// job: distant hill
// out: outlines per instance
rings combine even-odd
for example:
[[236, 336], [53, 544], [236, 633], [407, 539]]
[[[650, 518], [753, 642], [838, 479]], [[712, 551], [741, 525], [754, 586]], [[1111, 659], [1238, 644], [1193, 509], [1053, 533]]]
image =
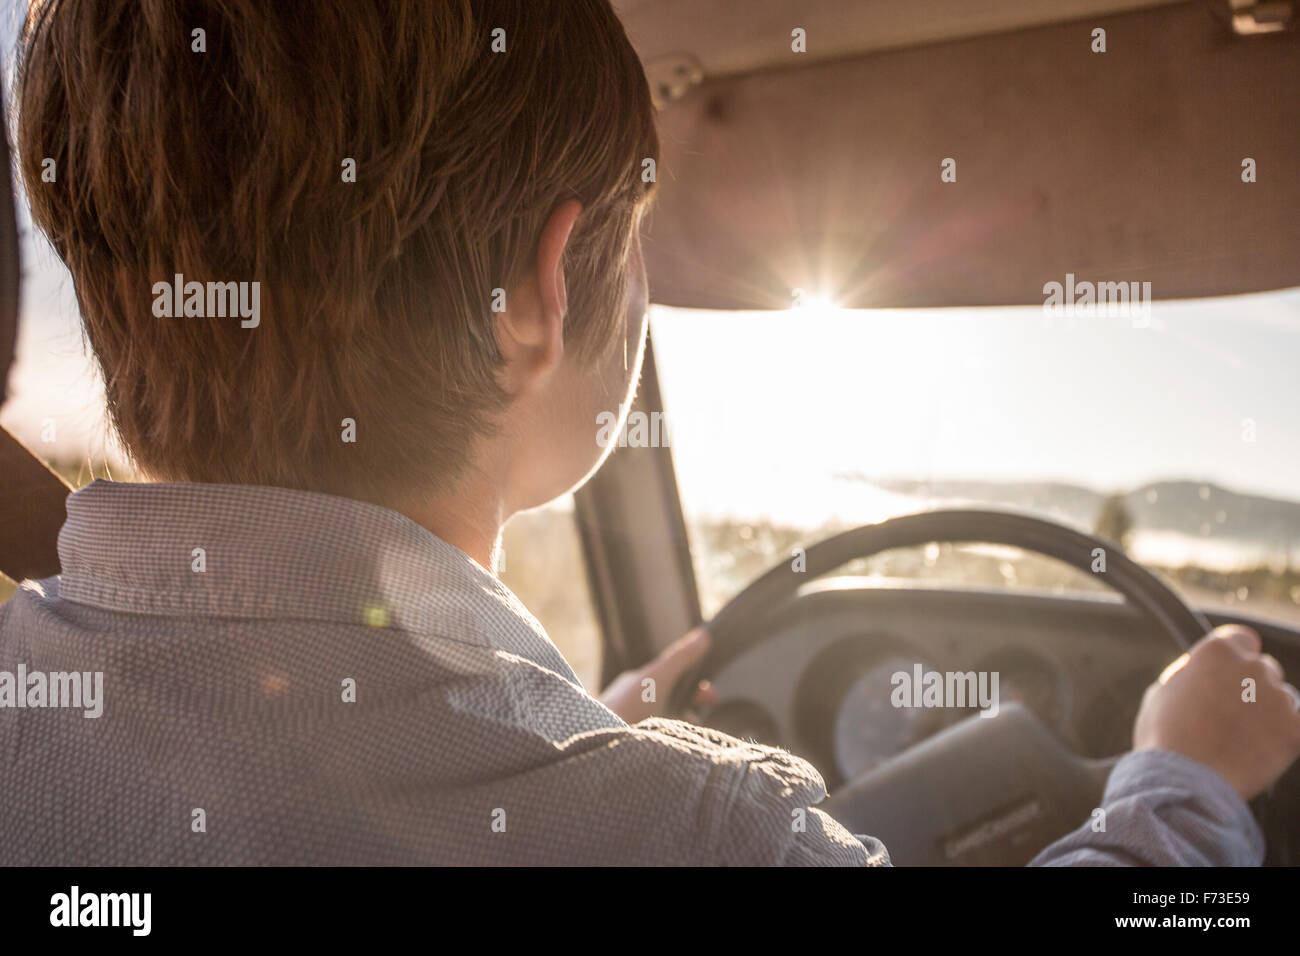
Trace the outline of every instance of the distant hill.
[[[1239, 493], [1208, 483], [1188, 481], [1164, 481], [1147, 484], [1122, 495], [1139, 535], [1174, 534], [1190, 538], [1211, 537], [1246, 542], [1255, 548], [1284, 554], [1300, 548], [1300, 502]], [[868, 482], [883, 490], [923, 500], [961, 501], [980, 506], [1013, 508], [1047, 515], [1084, 529], [1091, 529], [1107, 494], [1088, 488], [1060, 482], [1012, 482], [972, 480], [920, 481], [901, 479]], [[840, 475], [842, 479], [867, 481], [863, 476]]]
[[1295, 547], [1300, 540], [1300, 503], [1234, 492], [1211, 484], [1180, 481], [1149, 484], [1126, 495], [1125, 500], [1139, 528], [1146, 531], [1171, 531], [1189, 535], [1203, 535], [1212, 533], [1282, 549]]

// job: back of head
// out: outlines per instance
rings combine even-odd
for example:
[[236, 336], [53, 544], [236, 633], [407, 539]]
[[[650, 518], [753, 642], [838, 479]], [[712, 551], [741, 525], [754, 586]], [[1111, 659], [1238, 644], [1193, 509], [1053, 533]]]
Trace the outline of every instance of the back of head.
[[[577, 197], [584, 207], [564, 263], [570, 291], [566, 336], [577, 354], [591, 359], [619, 342], [628, 249], [649, 191], [640, 176], [643, 159], [657, 154], [651, 102], [642, 69], [607, 0], [550, 2], [386, 0], [47, 0], [32, 3], [20, 48], [17, 90], [19, 161], [34, 217], [72, 273], [89, 341], [104, 372], [111, 416], [129, 452], [152, 477], [271, 484], [375, 499], [413, 485], [450, 484], [502, 402], [492, 318], [493, 289], [509, 289], [527, 273], [541, 228], [558, 202]], [[255, 288], [260, 315], [250, 323], [235, 313], [236, 289]], [[365, 429], [366, 441], [348, 445], [339, 438], [344, 418]]]

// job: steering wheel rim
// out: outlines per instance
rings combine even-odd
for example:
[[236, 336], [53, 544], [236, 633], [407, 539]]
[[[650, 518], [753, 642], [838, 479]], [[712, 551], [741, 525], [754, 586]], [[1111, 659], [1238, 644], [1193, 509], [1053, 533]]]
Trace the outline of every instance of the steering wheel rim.
[[1104, 553], [1104, 581], [1148, 617], [1183, 651], [1211, 629], [1204, 615], [1187, 605], [1170, 586], [1126, 556], [1119, 547], [1093, 535], [1026, 514], [993, 510], [935, 510], [894, 517], [875, 524], [859, 526], [816, 543], [806, 549], [803, 571], [796, 571], [788, 560], [776, 564], [736, 595], [703, 627], [711, 634], [710, 650], [695, 669], [676, 684], [671, 699], [672, 712], [683, 713], [699, 680], [712, 676], [767, 636], [758, 621], [794, 597], [802, 585], [852, 561], [893, 549], [936, 542], [993, 544], [1015, 547], [1058, 560], [1074, 568], [1091, 573], [1098, 548]]
[[[1106, 540], [1041, 518], [1009, 511], [975, 510], [922, 511], [862, 526], [825, 539], [806, 549], [804, 570], [796, 572], [789, 561], [776, 564], [728, 602], [705, 626], [712, 638], [710, 649], [699, 665], [675, 686], [668, 704], [678, 713], [685, 709], [700, 679], [713, 675], [770, 635], [760, 620], [794, 598], [802, 585], [852, 561], [896, 548], [929, 544], [933, 541], [966, 542], [1014, 546], [1091, 572], [1098, 548], [1105, 554], [1105, 582], [1169, 636], [1181, 651], [1188, 649], [1210, 631], [1209, 621], [1160, 579]], [[977, 718], [905, 750], [904, 756], [926, 747], [930, 758], [938, 751], [929, 744], [946, 736], [944, 747], [992, 747], [991, 757], [1004, 750], [1035, 743], [1040, 757], [1079, 786], [1095, 785], [1099, 794], [1114, 760], [1083, 761], [1044, 733], [1034, 715], [1020, 705], [1010, 705], [1011, 719], [1000, 728], [1009, 732], [1004, 742], [983, 734]], [[879, 785], [890, 774], [875, 770], [849, 784], [846, 807], [872, 797], [865, 779]], [[1262, 794], [1255, 802], [1256, 813], [1270, 813], [1271, 798]], [[882, 784], [897, 791], [900, 774]]]

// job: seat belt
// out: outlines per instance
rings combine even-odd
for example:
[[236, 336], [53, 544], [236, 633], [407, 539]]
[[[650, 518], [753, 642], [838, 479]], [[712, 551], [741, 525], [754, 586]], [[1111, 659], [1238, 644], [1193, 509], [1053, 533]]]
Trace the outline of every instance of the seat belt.
[[[15, 580], [45, 577], [60, 573], [56, 538], [65, 516], [65, 499], [71, 489], [63, 480], [7, 431], [0, 429], [0, 572]], [[7, 380], [14, 353], [18, 317], [20, 265], [9, 147], [4, 132], [0, 128], [0, 405], [7, 394]], [[7, 115], [0, 95], [0, 116]]]

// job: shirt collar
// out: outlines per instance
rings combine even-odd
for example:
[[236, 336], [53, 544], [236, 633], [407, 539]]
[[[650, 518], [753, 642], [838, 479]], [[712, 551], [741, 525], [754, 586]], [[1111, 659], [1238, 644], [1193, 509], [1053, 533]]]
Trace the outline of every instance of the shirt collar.
[[73, 601], [131, 613], [263, 618], [291, 616], [436, 634], [483, 646], [493, 643], [491, 628], [509, 619], [550, 643], [540, 625], [508, 588], [464, 553], [394, 510], [337, 496], [264, 486], [190, 483], [123, 483], [98, 480], [67, 498], [67, 520], [59, 534], [60, 596]]

